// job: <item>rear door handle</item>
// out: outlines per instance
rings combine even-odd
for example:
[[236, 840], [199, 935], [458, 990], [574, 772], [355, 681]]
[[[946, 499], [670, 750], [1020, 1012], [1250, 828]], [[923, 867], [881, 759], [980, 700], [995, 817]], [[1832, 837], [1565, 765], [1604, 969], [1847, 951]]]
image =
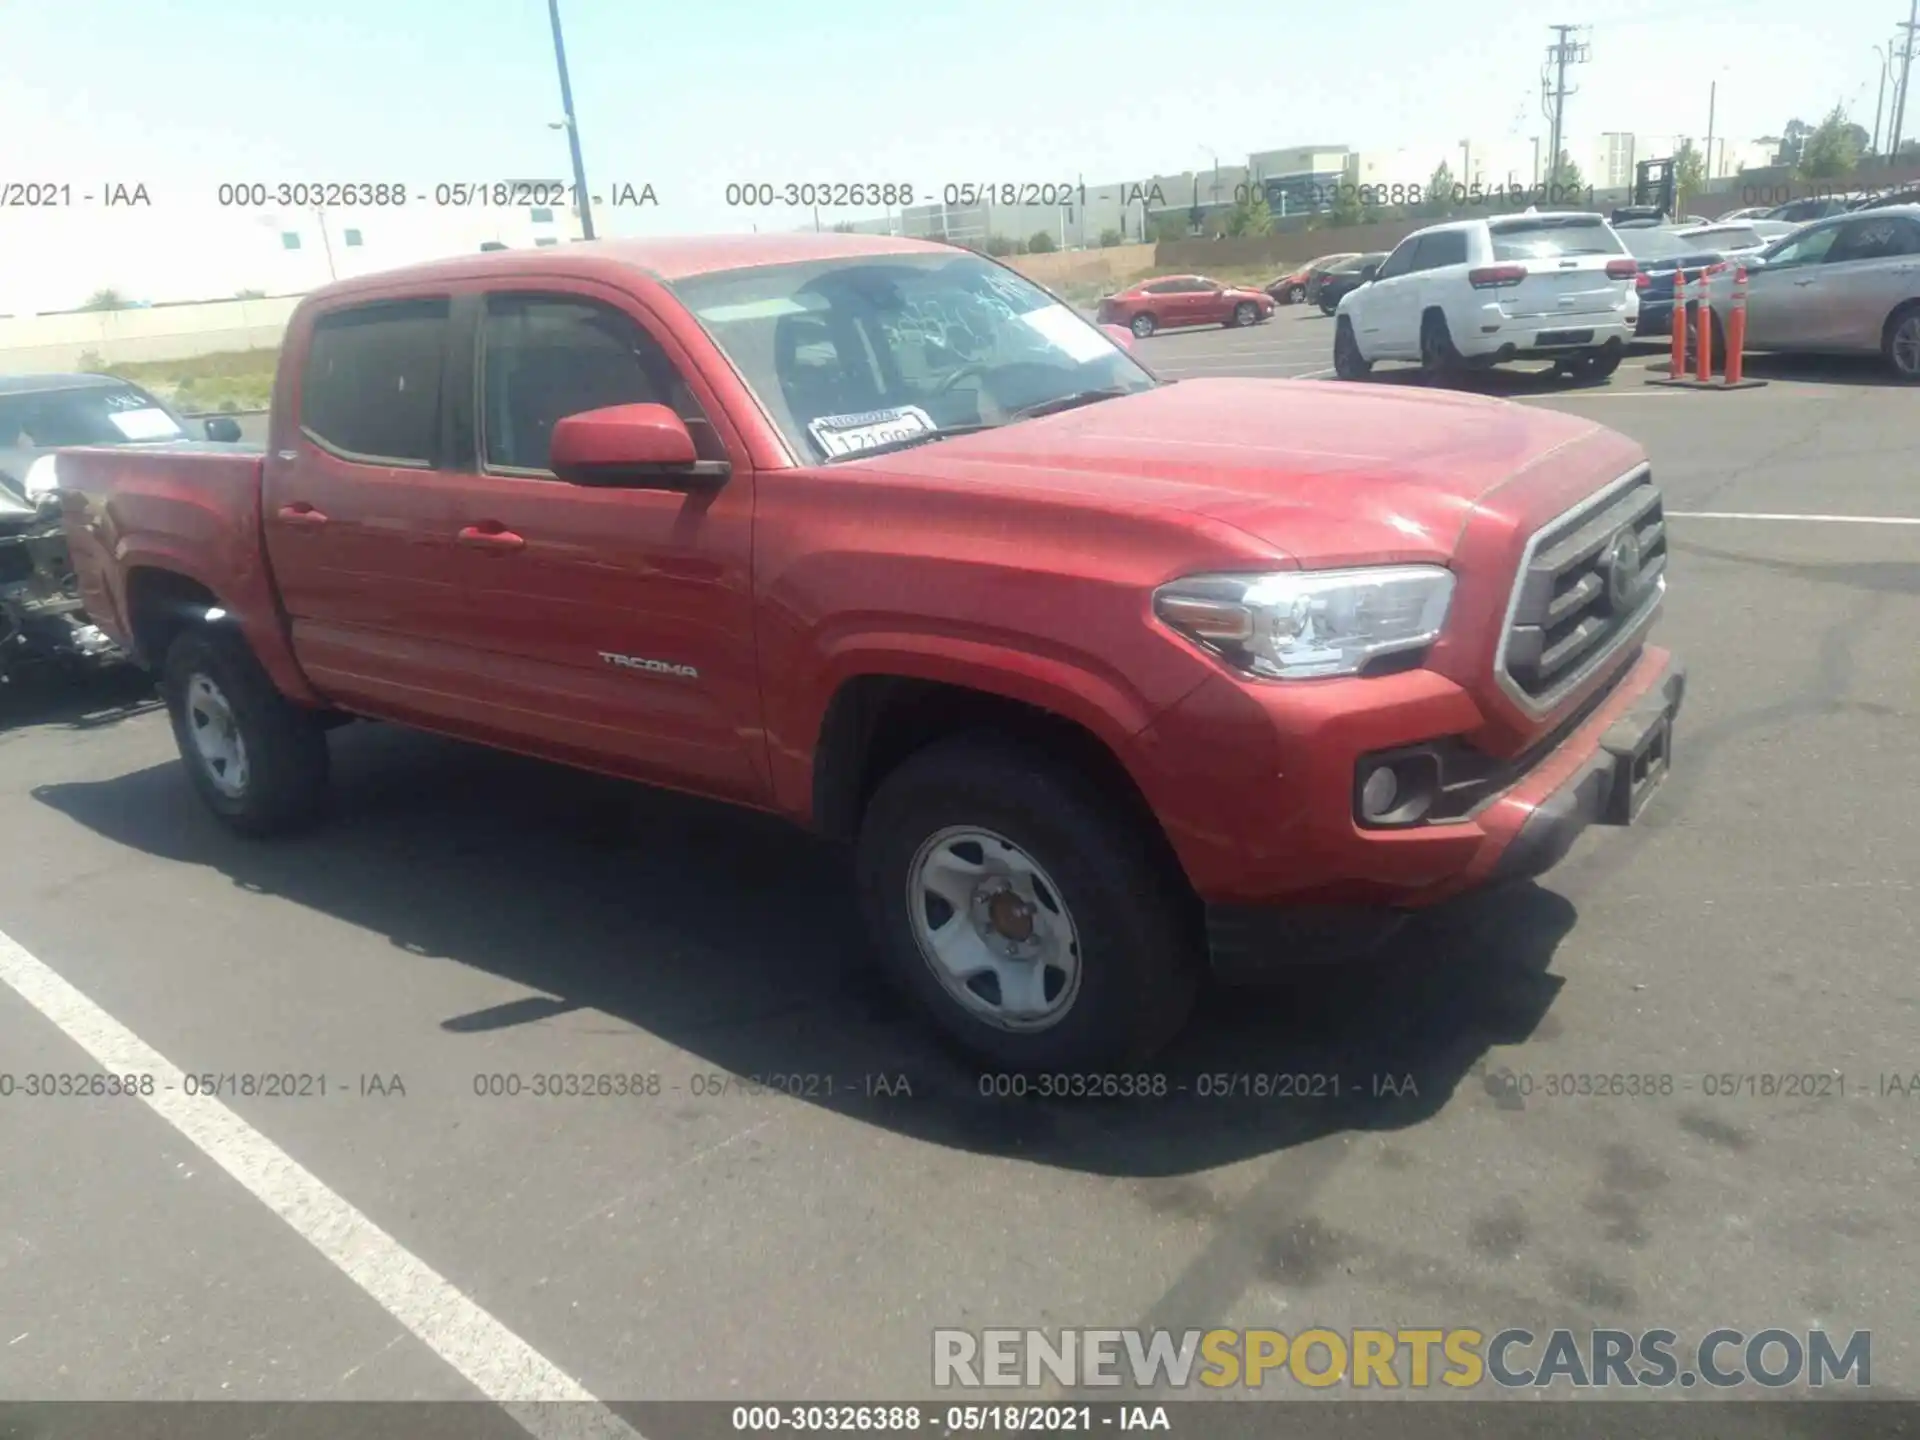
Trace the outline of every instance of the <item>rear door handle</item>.
[[525, 544], [523, 537], [489, 522], [483, 525], [467, 526], [458, 532], [458, 539], [461, 544], [479, 549], [504, 552], [521, 550]]
[[316, 528], [328, 524], [328, 517], [306, 502], [297, 502], [280, 507], [277, 512], [277, 518], [283, 523], [294, 526], [309, 528]]

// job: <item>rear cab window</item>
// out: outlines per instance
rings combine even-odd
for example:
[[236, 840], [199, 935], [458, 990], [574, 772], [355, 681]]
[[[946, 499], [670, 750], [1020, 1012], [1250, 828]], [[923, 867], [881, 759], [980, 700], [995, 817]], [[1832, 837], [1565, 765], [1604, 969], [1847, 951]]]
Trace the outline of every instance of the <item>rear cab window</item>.
[[300, 392], [300, 430], [310, 441], [340, 458], [378, 465], [433, 468], [439, 454], [441, 394], [450, 307], [447, 297], [375, 302], [332, 311], [317, 318], [309, 339]]
[[1578, 215], [1570, 216], [1534, 216], [1488, 222], [1494, 261], [1508, 263], [1586, 255], [1620, 256], [1628, 253], [1619, 236], [1601, 215]]

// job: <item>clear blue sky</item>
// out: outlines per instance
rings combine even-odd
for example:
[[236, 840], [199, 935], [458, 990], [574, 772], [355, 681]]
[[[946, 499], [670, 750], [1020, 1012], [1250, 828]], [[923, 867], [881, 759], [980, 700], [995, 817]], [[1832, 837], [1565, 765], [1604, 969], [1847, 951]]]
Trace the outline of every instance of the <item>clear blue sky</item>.
[[[1126, 0], [963, 0], [959, 3], [563, 0], [574, 90], [593, 188], [652, 182], [662, 209], [600, 216], [606, 233], [669, 233], [803, 223], [797, 212], [755, 217], [722, 204], [728, 180], [903, 180], [924, 186], [979, 178], [1109, 180], [1202, 167], [1256, 150], [1308, 143], [1449, 148], [1461, 137], [1538, 134], [1537, 77], [1551, 21], [1591, 24], [1593, 52], [1567, 113], [1571, 138], [1604, 130], [1704, 134], [1709, 78], [1720, 77], [1716, 134], [1746, 139], [1844, 102], [1870, 128], [1879, 76], [1872, 48], [1905, 17], [1906, 0], [1751, 0], [1706, 6], [1651, 0], [1516, 6], [1509, 0], [1371, 0], [1342, 7], [1204, 0], [1152, 5]], [[402, 180], [415, 187], [446, 179], [569, 175], [564, 135], [547, 127], [560, 109], [544, 0], [3, 0], [5, 38], [0, 108], [0, 177], [145, 180], [159, 206], [209, 203], [220, 180]]]

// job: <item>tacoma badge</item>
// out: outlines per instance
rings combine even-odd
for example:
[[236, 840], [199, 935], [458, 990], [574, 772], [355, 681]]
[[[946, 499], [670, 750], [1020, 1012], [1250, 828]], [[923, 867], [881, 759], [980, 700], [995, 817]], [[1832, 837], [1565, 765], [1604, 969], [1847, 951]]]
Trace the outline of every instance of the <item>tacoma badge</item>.
[[662, 661], [607, 652], [599, 652], [600, 658], [607, 663], [620, 668], [690, 679], [698, 679], [698, 672], [695, 667]]

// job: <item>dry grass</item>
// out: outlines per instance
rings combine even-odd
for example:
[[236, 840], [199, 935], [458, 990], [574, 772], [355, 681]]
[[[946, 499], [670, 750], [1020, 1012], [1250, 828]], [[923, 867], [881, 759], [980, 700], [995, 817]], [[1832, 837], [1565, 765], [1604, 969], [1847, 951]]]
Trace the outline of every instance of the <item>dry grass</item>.
[[268, 407], [279, 350], [263, 349], [223, 352], [178, 360], [112, 363], [99, 367], [102, 371], [133, 381], [186, 411], [254, 410]]

